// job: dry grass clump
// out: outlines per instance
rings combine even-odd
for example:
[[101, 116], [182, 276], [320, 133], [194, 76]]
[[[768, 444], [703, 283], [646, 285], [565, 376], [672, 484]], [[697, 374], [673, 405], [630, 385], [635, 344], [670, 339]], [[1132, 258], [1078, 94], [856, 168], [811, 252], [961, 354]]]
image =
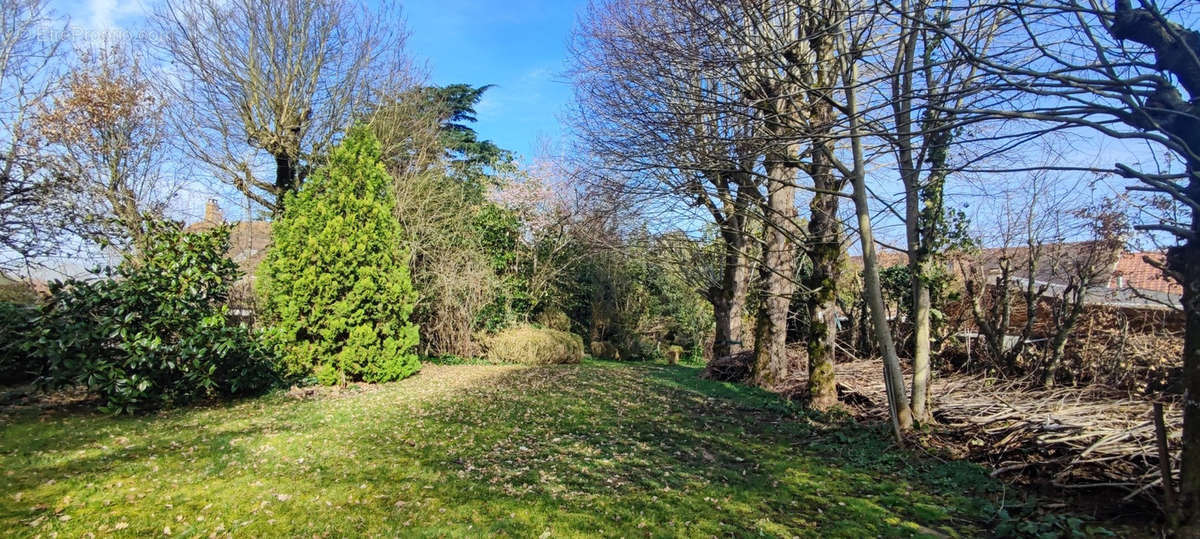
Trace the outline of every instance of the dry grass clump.
[[617, 347], [608, 341], [594, 341], [590, 343], [590, 352], [593, 357], [606, 360], [616, 361], [621, 359], [621, 354]]
[[530, 326], [519, 326], [504, 330], [491, 337], [488, 342], [488, 357], [493, 361], [531, 365], [571, 364], [580, 362], [584, 354], [583, 342], [581, 337], [572, 333], [545, 328], [538, 328]]

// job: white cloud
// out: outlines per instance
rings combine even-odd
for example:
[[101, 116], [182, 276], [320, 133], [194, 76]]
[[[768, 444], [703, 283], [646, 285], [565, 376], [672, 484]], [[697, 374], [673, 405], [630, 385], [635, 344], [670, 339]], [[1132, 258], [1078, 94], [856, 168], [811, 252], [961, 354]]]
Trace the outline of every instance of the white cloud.
[[59, 0], [52, 3], [53, 10], [60, 16], [68, 20], [72, 40], [77, 46], [86, 47], [130, 38], [142, 30], [148, 15], [153, 11], [149, 3], [156, 0]]
[[140, 19], [147, 13], [144, 2], [137, 1], [105, 0], [87, 0], [87, 7], [88, 13], [87, 20], [91, 30], [100, 31], [129, 30], [125, 23], [134, 22], [126, 19]]

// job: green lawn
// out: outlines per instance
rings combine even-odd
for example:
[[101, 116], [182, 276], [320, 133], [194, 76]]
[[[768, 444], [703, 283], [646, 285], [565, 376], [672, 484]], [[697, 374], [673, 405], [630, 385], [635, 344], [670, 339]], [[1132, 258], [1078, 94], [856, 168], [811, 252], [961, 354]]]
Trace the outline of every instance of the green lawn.
[[187, 409], [146, 417], [116, 418], [93, 414], [20, 412], [0, 417], [0, 531], [21, 536], [145, 535], [328, 536], [594, 536], [901, 536], [937, 533], [975, 535], [989, 516], [987, 497], [998, 488], [978, 467], [926, 458], [915, 460], [889, 449], [881, 432], [816, 417], [754, 389], [698, 380], [696, 368], [642, 364], [587, 363], [583, 365], [530, 368], [510, 366], [425, 366], [421, 373], [405, 381], [301, 399], [281, 394], [221, 406]]

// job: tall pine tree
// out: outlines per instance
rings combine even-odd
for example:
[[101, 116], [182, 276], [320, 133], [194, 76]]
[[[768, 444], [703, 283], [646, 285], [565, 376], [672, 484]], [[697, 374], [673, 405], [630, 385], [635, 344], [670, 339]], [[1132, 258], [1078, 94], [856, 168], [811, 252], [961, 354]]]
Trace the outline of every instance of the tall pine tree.
[[414, 350], [418, 342], [418, 327], [409, 320], [417, 298], [410, 279], [407, 254], [401, 246], [402, 229], [394, 216], [393, 182], [381, 162], [379, 144], [367, 128], [357, 126], [349, 130], [343, 142], [331, 154], [328, 164], [316, 171], [286, 203], [283, 214], [272, 226], [273, 243], [261, 270], [264, 287], [264, 312], [287, 373], [296, 376], [315, 374], [320, 383], [331, 384], [355, 380], [374, 382], [397, 380], [415, 373], [420, 367]]

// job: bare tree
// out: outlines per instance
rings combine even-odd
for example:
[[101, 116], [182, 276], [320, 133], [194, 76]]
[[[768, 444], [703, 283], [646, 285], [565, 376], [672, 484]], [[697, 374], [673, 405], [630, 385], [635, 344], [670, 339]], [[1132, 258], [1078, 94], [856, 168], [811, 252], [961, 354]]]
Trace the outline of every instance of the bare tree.
[[[851, 182], [865, 264], [865, 290], [884, 363], [890, 404], [897, 433], [912, 425], [903, 380], [884, 311], [866, 197], [865, 176], [870, 156], [864, 140], [870, 132], [866, 125], [877, 102], [860, 103], [859, 97], [874, 81], [860, 75], [859, 64], [864, 57], [885, 54], [889, 44], [876, 38], [879, 10], [870, 2], [840, 1], [752, 4], [763, 20], [784, 24], [773, 31], [781, 39], [761, 48], [747, 48], [752, 66], [765, 75], [757, 85], [762, 99], [770, 103], [772, 98], [785, 102], [786, 108], [776, 106], [763, 110], [768, 127], [773, 114], [783, 118], [787, 129], [768, 131], [777, 143], [786, 148], [795, 171], [805, 172], [812, 184], [803, 186], [812, 192], [805, 253], [813, 267], [812, 278], [805, 283], [810, 321], [808, 349], [810, 403], [820, 409], [837, 403], [833, 374], [838, 266], [844, 249], [838, 208], [844, 187]], [[780, 208], [768, 207], [765, 216], [780, 215]]]
[[1072, 213], [1090, 233], [1091, 238], [1080, 246], [1085, 248], [1083, 256], [1059, 258], [1057, 261], [1065, 278], [1061, 288], [1051, 305], [1050, 320], [1052, 330], [1042, 366], [1042, 385], [1047, 388], [1052, 387], [1065, 354], [1065, 348], [1069, 337], [1075, 329], [1087, 303], [1093, 299], [1091, 292], [1098, 286], [1103, 286], [1113, 271], [1120, 255], [1124, 250], [1129, 231], [1127, 217], [1121, 206], [1110, 199], [1105, 199], [1096, 207], [1083, 208]]
[[[845, 4], [794, 0], [786, 2], [724, 2], [715, 0], [700, 2], [641, 3], [650, 17], [609, 25], [619, 30], [618, 46], [640, 39], [645, 44], [637, 61], [613, 62], [617, 71], [645, 68], [650, 74], [639, 79], [630, 92], [613, 92], [617, 104], [626, 94], [636, 107], [647, 94], [684, 95], [687, 99], [677, 100], [706, 113], [717, 102], [746, 130], [694, 130], [660, 147], [678, 156], [696, 148], [711, 149], [697, 141], [737, 142], [751, 152], [707, 152], [703, 155], [740, 155], [744, 160], [722, 160], [723, 166], [715, 168], [699, 158], [683, 166], [665, 160], [684, 172], [731, 172], [742, 185], [734, 193], [749, 193], [740, 177], [757, 177], [766, 192], [756, 203], [764, 234], [758, 267], [762, 301], [755, 328], [755, 377], [758, 384], [771, 388], [795, 373], [786, 350], [790, 300], [798, 284], [804, 288], [810, 331], [808, 342], [811, 404], [823, 409], [837, 402], [832, 370], [837, 322], [836, 301], [839, 263], [845, 248], [838, 208], [848, 176], [835, 166], [838, 139], [832, 132], [842, 114], [829, 96], [840, 83], [842, 61], [834, 44], [840, 29], [835, 21], [844, 19]], [[701, 176], [699, 182], [683, 183], [676, 192], [722, 193], [722, 179]], [[812, 193], [807, 230], [800, 228], [795, 202], [802, 188]], [[803, 284], [796, 281], [796, 265], [800, 245], [816, 270]], [[695, 113], [672, 125], [714, 125], [713, 119]], [[614, 152], [616, 161], [636, 168], [644, 162]], [[642, 128], [650, 141], [661, 132], [679, 132], [661, 128]], [[646, 116], [663, 118], [662, 109], [650, 109]], [[671, 76], [665, 87], [660, 73], [683, 74]], [[625, 129], [626, 123], [614, 123], [617, 130]], [[812, 183], [799, 181], [802, 172]], [[659, 99], [654, 103], [672, 103], [671, 99]]]
[[955, 222], [948, 221], [945, 197], [947, 181], [956, 170], [953, 153], [962, 151], [954, 134], [958, 131], [954, 111], [993, 97], [982, 89], [979, 70], [961, 50], [940, 36], [942, 32], [953, 32], [958, 42], [984, 49], [996, 36], [998, 23], [996, 11], [986, 9], [982, 2], [965, 2], [954, 5], [924, 0], [902, 0], [897, 3], [881, 3], [882, 16], [873, 24], [896, 31], [863, 62], [871, 72], [879, 73], [878, 89], [866, 97], [886, 103], [870, 107], [863, 126], [895, 159], [895, 170], [903, 186], [903, 213], [896, 216], [903, 221], [911, 279], [912, 351], [913, 376], [910, 404], [915, 421], [926, 422], [932, 420], [930, 401], [932, 322], [931, 282], [939, 276], [938, 259], [953, 234]]
[[[794, 2], [740, 4], [736, 10], [720, 5], [713, 11], [728, 32], [724, 37], [727, 50], [737, 55], [731, 57], [735, 83], [756, 112], [760, 136], [765, 140], [763, 165], [767, 195], [762, 204], [764, 233], [760, 269], [760, 308], [756, 318], [754, 376], [756, 383], [762, 387], [773, 388], [785, 380], [791, 370], [786, 347], [788, 311], [795, 286], [797, 238], [799, 231], [796, 216], [797, 177], [802, 141], [799, 130], [803, 125], [804, 117], [796, 98], [805, 91], [793, 77], [781, 76], [781, 72], [793, 68], [786, 62], [781, 62], [781, 55], [792, 54], [798, 59], [810, 60], [805, 54], [805, 43], [795, 36], [802, 18], [810, 14], [798, 10]], [[807, 66], [794, 66], [795, 71], [803, 71]]]
[[[837, 402], [833, 371], [837, 319], [836, 299], [839, 263], [843, 249], [838, 204], [846, 181], [831, 165], [835, 140], [829, 135], [837, 118], [829, 97], [839, 74], [835, 39], [845, 6], [839, 2], [790, 1], [745, 3], [740, 11], [726, 14], [727, 24], [741, 26], [734, 36], [740, 52], [739, 80], [748, 99], [759, 111], [763, 137], [767, 140], [764, 163], [768, 196], [763, 208], [766, 233], [762, 267], [764, 298], [756, 335], [756, 379], [768, 388], [786, 377], [790, 368], [785, 350], [789, 304], [795, 287], [797, 247], [802, 239], [812, 270], [804, 284], [809, 321], [808, 358], [808, 384], [810, 405], [824, 410]], [[797, 221], [796, 202], [801, 171], [812, 181], [807, 235], [803, 237]]]
[[911, 428], [913, 420], [909, 402], [906, 398], [903, 375], [889, 324], [882, 291], [866, 181], [867, 153], [864, 142], [867, 132], [863, 127], [870, 107], [861, 105], [858, 97], [868, 85], [860, 74], [860, 65], [863, 58], [878, 53], [872, 34], [877, 15], [869, 4], [848, 2], [842, 6], [841, 16], [836, 21], [838, 32], [835, 47], [846, 59], [838, 71], [836, 94], [831, 92], [830, 97], [844, 117], [845, 136], [849, 138], [851, 163], [847, 165], [830, 152], [828, 160], [850, 181], [863, 259], [863, 291], [877, 342], [883, 361], [883, 375], [893, 433], [898, 443], [902, 443], [904, 430]]
[[162, 162], [170, 135], [164, 111], [165, 102], [132, 52], [126, 47], [115, 45], [93, 51], [82, 51], [80, 65], [63, 79], [60, 93], [37, 119], [39, 131], [49, 146], [43, 149], [52, 165], [53, 172], [72, 186], [71, 193], [60, 193], [58, 205], [70, 219], [73, 231], [82, 237], [122, 249], [133, 247], [141, 237], [145, 218], [161, 217], [178, 186], [163, 173]]
[[[1147, 144], [1153, 151], [1173, 154], [1183, 169], [1115, 164], [1109, 169], [1135, 182], [1131, 189], [1163, 197], [1187, 209], [1180, 220], [1165, 219], [1138, 225], [1140, 229], [1172, 235], [1179, 242], [1167, 252], [1166, 270], [1182, 283], [1186, 325], [1183, 364], [1185, 394], [1182, 469], [1178, 512], [1181, 536], [1200, 535], [1200, 360], [1200, 213], [1200, 104], [1200, 32], [1174, 21], [1195, 21], [1196, 7], [1192, 2], [1163, 3], [1147, 0], [1134, 7], [1129, 0], [1023, 0], [992, 4], [1011, 22], [1003, 28], [1008, 38], [984, 50], [956, 42], [982, 70], [996, 75], [1001, 87], [1016, 97], [1004, 106], [968, 111], [981, 119], [997, 118], [1022, 121], [1033, 128], [1006, 130], [1009, 141], [1027, 140], [1032, 133], [1082, 129], [1115, 139]], [[1079, 166], [1090, 171], [1098, 167]]]
[[573, 74], [579, 108], [573, 117], [584, 148], [609, 173], [601, 176], [599, 188], [621, 193], [645, 206], [655, 205], [687, 222], [697, 208], [718, 227], [724, 261], [719, 279], [702, 292], [713, 306], [715, 323], [714, 358], [742, 352], [751, 337], [743, 326], [755, 244], [752, 234], [761, 196], [758, 170], [761, 157], [754, 135], [753, 109], [708, 54], [716, 52], [696, 25], [704, 20], [682, 6], [633, 0], [618, 0], [593, 7], [575, 34]]
[[26, 264], [30, 259], [54, 251], [57, 228], [52, 215], [47, 212], [48, 201], [61, 187], [60, 182], [46, 171], [38, 145], [36, 129], [32, 122], [36, 113], [50, 97], [55, 77], [55, 63], [62, 56], [65, 30], [56, 29], [46, 1], [42, 0], [1, 0], [0, 5], [0, 250], [0, 269], [13, 270]]
[[[1032, 372], [1037, 367], [1030, 350], [1036, 342], [1048, 342], [1043, 363], [1043, 383], [1050, 386], [1063, 354], [1065, 345], [1087, 301], [1095, 299], [1094, 288], [1105, 281], [1111, 272], [1125, 241], [1124, 214], [1117, 210], [1098, 208], [1067, 209], [1066, 202], [1047, 203], [1035, 196], [1028, 200], [1021, 200], [1022, 207], [1003, 223], [994, 225], [999, 230], [1000, 246], [958, 253], [956, 262], [966, 290], [972, 318], [987, 355], [996, 370], [1013, 374]], [[1089, 238], [1069, 243], [1061, 218], [1068, 214], [1076, 217], [1070, 228], [1090, 230]], [[1033, 180], [1030, 185], [1035, 187], [1040, 180]]]
[[[698, 30], [717, 52], [710, 61], [728, 74], [725, 78], [739, 90], [747, 105], [755, 111], [756, 137], [764, 155], [762, 169], [767, 195], [761, 205], [765, 232], [760, 268], [760, 286], [764, 300], [757, 319], [755, 345], [757, 383], [769, 387], [786, 379], [794, 369], [785, 350], [789, 304], [798, 284], [802, 285], [810, 320], [808, 345], [810, 403], [824, 409], [836, 402], [832, 363], [835, 347], [837, 278], [838, 264], [844, 249], [837, 208], [847, 177], [838, 173], [830, 161], [837, 140], [829, 134], [840, 115], [828, 97], [839, 75], [840, 60], [833, 44], [839, 30], [835, 22], [845, 10], [843, 3], [796, 1], [781, 2], [695, 2], [683, 7], [699, 23]], [[795, 202], [801, 188], [811, 192], [807, 231], [800, 229]], [[805, 283], [796, 283], [797, 248], [802, 246], [815, 271]], [[809, 181], [800, 181], [801, 172]]]
[[[385, 0], [375, 10], [348, 0], [170, 0], [153, 17], [161, 38], [159, 46], [171, 64], [174, 90], [172, 97], [180, 106], [172, 109], [178, 127], [187, 134], [184, 146], [188, 153], [257, 203], [276, 212], [287, 193], [298, 188], [312, 164], [337, 140], [338, 134], [377, 99], [407, 85], [412, 71], [404, 50], [406, 36], [397, 4]], [[274, 176], [265, 178], [260, 175], [263, 165], [274, 166]]]

